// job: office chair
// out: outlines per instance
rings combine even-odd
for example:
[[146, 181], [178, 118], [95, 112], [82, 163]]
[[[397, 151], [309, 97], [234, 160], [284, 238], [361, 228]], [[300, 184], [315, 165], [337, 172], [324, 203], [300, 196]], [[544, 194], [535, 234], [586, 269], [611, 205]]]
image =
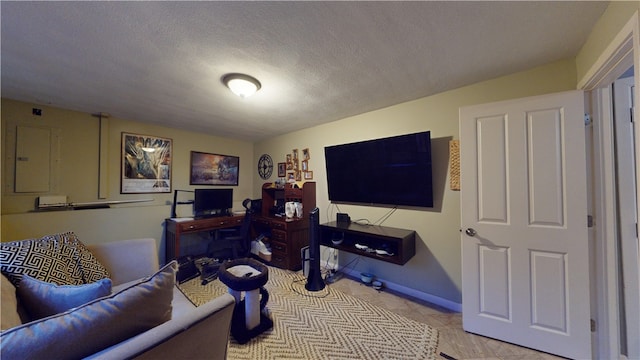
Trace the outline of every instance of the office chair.
[[252, 216], [253, 212], [250, 205], [251, 199], [246, 198], [242, 204], [245, 209], [245, 216], [239, 230], [238, 229], [234, 235], [226, 235], [221, 239], [218, 240], [216, 245], [221, 246], [221, 245], [226, 249], [230, 249], [232, 254], [232, 258], [235, 259], [248, 256], [251, 249], [251, 239], [250, 237]]

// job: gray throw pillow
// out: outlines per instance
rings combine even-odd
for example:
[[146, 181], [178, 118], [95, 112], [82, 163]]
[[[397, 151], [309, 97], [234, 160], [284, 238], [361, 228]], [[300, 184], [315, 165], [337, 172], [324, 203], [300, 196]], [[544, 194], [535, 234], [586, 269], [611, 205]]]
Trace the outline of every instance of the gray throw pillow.
[[173, 291], [178, 266], [176, 261], [172, 261], [151, 277], [143, 280], [110, 296], [98, 299], [65, 312], [22, 325], [0, 333], [0, 356], [3, 360], [22, 359], [76, 359], [86, 357], [150, 329], [171, 319]]
[[112, 285], [110, 279], [106, 278], [93, 283], [82, 285], [57, 285], [36, 279], [24, 274], [17, 290], [17, 295], [29, 314], [31, 320], [35, 320], [60, 313], [89, 302], [98, 298], [110, 295]]

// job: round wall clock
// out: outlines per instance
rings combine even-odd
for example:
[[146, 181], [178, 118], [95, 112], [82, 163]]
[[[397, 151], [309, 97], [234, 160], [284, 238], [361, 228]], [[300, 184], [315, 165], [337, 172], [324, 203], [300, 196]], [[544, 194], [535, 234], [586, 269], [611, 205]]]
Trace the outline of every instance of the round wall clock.
[[259, 159], [258, 164], [258, 172], [261, 178], [266, 180], [267, 179], [272, 175], [273, 169], [273, 162], [271, 157], [267, 154], [263, 154]]

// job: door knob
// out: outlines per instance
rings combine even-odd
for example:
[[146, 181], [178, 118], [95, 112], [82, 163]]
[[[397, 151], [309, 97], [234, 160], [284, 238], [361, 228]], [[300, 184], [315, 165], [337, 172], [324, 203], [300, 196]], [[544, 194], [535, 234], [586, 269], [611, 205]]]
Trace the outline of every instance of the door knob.
[[478, 233], [472, 228], [467, 228], [465, 231], [466, 235], [470, 236], [472, 237], [476, 235]]

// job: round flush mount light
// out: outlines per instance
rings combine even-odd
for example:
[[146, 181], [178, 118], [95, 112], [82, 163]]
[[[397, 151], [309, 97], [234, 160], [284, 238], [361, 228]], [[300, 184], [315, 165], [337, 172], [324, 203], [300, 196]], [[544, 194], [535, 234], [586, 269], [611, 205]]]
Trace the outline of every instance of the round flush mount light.
[[222, 81], [233, 93], [243, 98], [249, 97], [262, 87], [259, 81], [253, 77], [245, 74], [231, 73], [223, 76]]

